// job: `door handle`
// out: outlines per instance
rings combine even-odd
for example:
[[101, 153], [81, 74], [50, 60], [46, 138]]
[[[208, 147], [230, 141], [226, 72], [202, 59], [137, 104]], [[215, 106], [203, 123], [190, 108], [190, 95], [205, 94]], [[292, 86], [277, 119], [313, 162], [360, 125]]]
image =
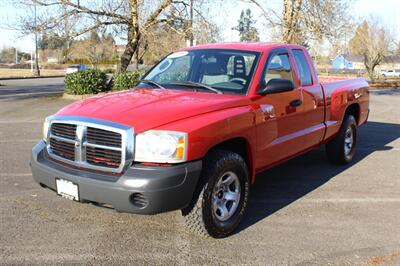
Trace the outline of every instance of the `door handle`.
[[290, 102], [290, 106], [294, 107], [298, 107], [298, 106], [302, 105], [303, 102], [301, 101], [303, 100], [297, 99], [295, 100], [294, 100]]

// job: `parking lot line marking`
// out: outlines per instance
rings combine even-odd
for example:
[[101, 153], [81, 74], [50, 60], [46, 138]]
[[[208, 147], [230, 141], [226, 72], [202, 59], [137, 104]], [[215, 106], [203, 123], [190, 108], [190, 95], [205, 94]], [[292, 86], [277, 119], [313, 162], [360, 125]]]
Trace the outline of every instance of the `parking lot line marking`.
[[0, 173], [0, 177], [19, 177], [28, 176], [32, 176], [32, 174], [30, 173]]
[[33, 121], [31, 120], [29, 121], [0, 121], [0, 124], [7, 124], [14, 123], [12, 124], [17, 123], [43, 123], [44, 120], [37, 121]]
[[51, 95], [56, 94], [61, 94], [64, 92], [60, 91], [53, 91], [35, 92], [28, 92], [20, 90], [19, 91], [13, 90], [9, 90], [11, 91], [6, 91], [9, 93], [0, 96], [0, 99], [5, 98], [9, 98], [10, 96], [14, 96], [14, 98], [17, 98], [19, 96], [24, 96], [39, 95], [43, 95], [47, 94]]
[[380, 150], [376, 148], [367, 148], [369, 147], [366, 148], [360, 147], [356, 149], [366, 151], [382, 152], [388, 152], [399, 151], [400, 149], [400, 148], [394, 147], [389, 148], [391, 149], [385, 150]]
[[21, 143], [28, 142], [35, 142], [39, 140], [40, 139], [27, 139], [25, 140], [12, 140], [0, 141], [0, 143], [19, 143], [23, 142]]
[[297, 201], [305, 203], [350, 203], [354, 202], [367, 203], [387, 203], [389, 202], [400, 203], [400, 198], [354, 198], [332, 199], [303, 199], [299, 198], [301, 199], [288, 199], [266, 200], [254, 200], [251, 202], [260, 203], [280, 204]]

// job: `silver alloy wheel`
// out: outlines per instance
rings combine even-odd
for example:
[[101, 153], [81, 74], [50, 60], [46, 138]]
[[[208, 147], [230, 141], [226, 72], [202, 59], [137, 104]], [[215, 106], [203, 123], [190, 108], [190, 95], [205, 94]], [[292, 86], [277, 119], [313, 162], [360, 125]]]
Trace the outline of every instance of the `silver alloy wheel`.
[[212, 197], [212, 201], [213, 213], [216, 218], [220, 221], [225, 221], [232, 217], [240, 203], [241, 193], [240, 181], [238, 177], [234, 172], [228, 171], [221, 175], [217, 183], [214, 187]]
[[344, 143], [344, 151], [346, 156], [348, 156], [351, 152], [353, 147], [354, 141], [354, 139], [353, 130], [351, 126], [349, 127], [348, 127], [345, 134]]

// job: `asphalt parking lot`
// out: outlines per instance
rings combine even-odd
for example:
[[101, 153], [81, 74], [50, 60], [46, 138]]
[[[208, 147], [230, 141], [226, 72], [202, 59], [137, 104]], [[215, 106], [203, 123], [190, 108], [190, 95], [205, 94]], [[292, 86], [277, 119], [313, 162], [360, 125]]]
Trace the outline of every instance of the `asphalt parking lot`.
[[400, 89], [389, 89], [371, 92], [371, 111], [369, 122], [360, 129], [357, 155], [354, 162], [347, 166], [335, 166], [328, 163], [322, 149], [315, 150], [259, 175], [256, 184], [251, 191], [250, 207], [246, 219], [238, 232], [229, 238], [218, 240], [201, 238], [185, 231], [178, 211], [152, 216], [143, 216], [117, 213], [110, 209], [72, 202], [57, 196], [54, 192], [39, 187], [32, 179], [29, 166], [30, 150], [41, 137], [42, 123], [44, 118], [70, 102], [59, 97], [40, 97], [6, 98], [0, 99], [0, 213], [1, 217], [0, 252], [0, 264], [85, 264], [124, 265], [129, 264], [172, 265], [212, 264], [233, 265], [400, 265]]
[[14, 100], [29, 99], [37, 97], [50, 96], [54, 96], [61, 95], [64, 90], [64, 77], [49, 77], [47, 78], [38, 78], [16, 79], [12, 79], [0, 80], [0, 85], [0, 100]]

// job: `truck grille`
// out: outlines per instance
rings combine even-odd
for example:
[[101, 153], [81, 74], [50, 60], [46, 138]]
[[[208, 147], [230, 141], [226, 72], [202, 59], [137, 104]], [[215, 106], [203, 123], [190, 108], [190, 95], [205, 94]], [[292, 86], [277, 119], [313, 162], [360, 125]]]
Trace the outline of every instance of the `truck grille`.
[[86, 137], [87, 135], [87, 142], [90, 143], [94, 144], [110, 146], [115, 147], [121, 147], [121, 134], [101, 129], [94, 128], [92, 127], [88, 127]]
[[[115, 172], [121, 172], [124, 166], [133, 160], [133, 129], [125, 126], [100, 120], [100, 122], [107, 124], [107, 125], [78, 121], [52, 121], [47, 139], [48, 146], [47, 150], [52, 157], [80, 167], [85, 167], [91, 169]], [[90, 119], [90, 121], [95, 120], [97, 123], [97, 119]]]
[[56, 155], [64, 158], [71, 161], [74, 161], [75, 155], [75, 146], [74, 144], [61, 141], [57, 140], [53, 138], [50, 138], [50, 146], [52, 150]]
[[89, 164], [114, 168], [118, 168], [121, 162], [121, 152], [119, 151], [103, 149], [103, 148], [90, 147], [86, 147], [86, 159]]
[[57, 123], [53, 124], [52, 125], [52, 129], [51, 127], [52, 134], [56, 136], [70, 139], [74, 140], [76, 135], [76, 128], [77, 126], [73, 124]]

